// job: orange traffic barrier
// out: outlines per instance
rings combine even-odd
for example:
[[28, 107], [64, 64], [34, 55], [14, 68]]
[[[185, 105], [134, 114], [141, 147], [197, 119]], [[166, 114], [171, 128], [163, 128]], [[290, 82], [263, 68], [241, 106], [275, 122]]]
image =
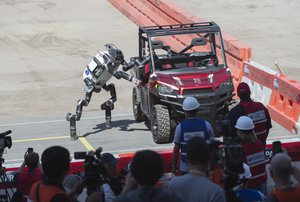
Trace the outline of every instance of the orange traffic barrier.
[[[147, 2], [146, 1], [150, 2], [165, 13], [173, 20], [174, 20], [178, 23], [186, 23], [203, 22], [204, 20], [182, 9], [178, 6], [172, 2], [173, 3], [166, 1], [168, 0], [143, 0], [143, 2]], [[252, 53], [251, 47], [247, 46], [247, 45], [240, 42], [235, 38], [234, 37], [229, 35], [230, 34], [223, 33], [224, 47], [225, 47], [226, 53], [233, 55], [232, 56], [244, 61], [248, 61], [251, 57]]]
[[[203, 20], [194, 15], [192, 15], [185, 11], [175, 4], [168, 2], [164, 0], [107, 0], [111, 3], [119, 10], [130, 19], [139, 26], [160, 25], [171, 24], [184, 23], [203, 22]], [[249, 61], [252, 51], [250, 47], [240, 42], [237, 39], [225, 33], [223, 34], [224, 44], [226, 53], [236, 58], [241, 61]], [[141, 15], [137, 13], [143, 14]], [[188, 39], [184, 41], [188, 41]]]
[[272, 119], [278, 123], [282, 126], [290, 131], [294, 134], [299, 134], [300, 126], [299, 118], [300, 114], [300, 84], [293, 80], [291, 80], [284, 76], [278, 76], [278, 73], [272, 70], [255, 63], [251, 63], [245, 62], [242, 74], [242, 78], [241, 80], [248, 83], [252, 92], [254, 93], [254, 97], [258, 99], [264, 103], [267, 107], [270, 113]]
[[289, 80], [289, 79], [285, 77], [280, 77], [278, 76], [274, 78], [274, 87], [271, 96], [269, 105], [268, 105], [272, 119], [273, 119], [281, 125], [283, 126], [294, 134], [299, 134], [300, 130], [300, 122], [299, 118], [300, 112], [300, 84], [293, 80]]

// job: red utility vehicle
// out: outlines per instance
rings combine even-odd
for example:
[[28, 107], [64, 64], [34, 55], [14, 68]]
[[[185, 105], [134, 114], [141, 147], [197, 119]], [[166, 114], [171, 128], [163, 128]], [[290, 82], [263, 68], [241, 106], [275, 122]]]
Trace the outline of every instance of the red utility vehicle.
[[133, 88], [132, 97], [133, 109], [135, 120], [139, 122], [148, 120], [150, 124], [154, 142], [159, 143], [168, 143], [172, 141], [174, 130], [179, 121], [184, 120], [184, 113], [182, 109], [182, 103], [185, 97], [189, 96], [193, 96], [200, 102], [199, 116], [209, 121], [216, 130], [216, 122], [224, 117], [228, 111], [228, 106], [232, 100], [234, 88], [231, 73], [226, 63], [225, 52], [222, 39], [221, 31], [218, 25], [213, 22], [203, 22], [199, 23], [154, 26], [139, 27], [139, 56], [130, 58], [132, 64], [136, 64], [130, 70], [133, 75], [143, 82]]

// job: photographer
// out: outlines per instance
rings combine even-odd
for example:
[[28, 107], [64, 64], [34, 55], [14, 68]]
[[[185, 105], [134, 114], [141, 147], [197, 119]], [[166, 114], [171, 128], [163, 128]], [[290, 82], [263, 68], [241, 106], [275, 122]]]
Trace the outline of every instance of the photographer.
[[253, 122], [249, 117], [245, 116], [241, 116], [237, 121], [235, 128], [237, 129], [237, 133], [240, 139], [241, 147], [242, 145], [244, 162], [249, 165], [252, 176], [248, 183], [248, 187], [251, 188], [256, 189], [260, 191], [264, 194], [267, 194], [266, 185], [267, 178], [266, 171], [266, 164], [267, 162], [264, 150], [264, 147], [262, 143], [256, 136], [254, 130], [254, 126]]
[[83, 178], [86, 184], [86, 189], [84, 189], [83, 194], [88, 196], [87, 200], [91, 200], [91, 198], [99, 198], [99, 200], [106, 202], [112, 202], [116, 195], [120, 193], [122, 189], [121, 181], [120, 185], [116, 174], [116, 165], [118, 161], [112, 154], [108, 153], [101, 154], [103, 148], [99, 147], [96, 151], [82, 152], [75, 152], [74, 155], [75, 159], [84, 159], [84, 167]]
[[[14, 178], [14, 182], [15, 181], [17, 185], [17, 189], [14, 195], [14, 199], [13, 200], [17, 201], [16, 196], [17, 197], [18, 195], [20, 200], [21, 197], [23, 199], [18, 201], [27, 201], [31, 186], [36, 182], [41, 180], [41, 175], [43, 174], [43, 170], [41, 165], [39, 161], [39, 157], [38, 153], [33, 152], [32, 148], [29, 148], [27, 152], [25, 153], [24, 160], [16, 174]], [[24, 172], [25, 165], [27, 167], [27, 171]]]
[[123, 187], [121, 178], [118, 176], [117, 171], [117, 164], [119, 161], [119, 160], [115, 158], [113, 154], [109, 153], [103, 153], [101, 157], [101, 159], [107, 172], [107, 182], [114, 193], [115, 196], [119, 195], [121, 192]]
[[32, 185], [29, 196], [30, 200], [34, 202], [70, 202], [74, 195], [80, 191], [83, 187], [84, 183], [80, 180], [69, 194], [66, 193], [63, 187], [63, 182], [65, 177], [68, 173], [70, 168], [70, 155], [69, 151], [65, 148], [60, 146], [53, 146], [48, 148], [43, 152], [41, 162], [42, 160], [42, 166], [45, 176], [42, 181], [37, 182]]

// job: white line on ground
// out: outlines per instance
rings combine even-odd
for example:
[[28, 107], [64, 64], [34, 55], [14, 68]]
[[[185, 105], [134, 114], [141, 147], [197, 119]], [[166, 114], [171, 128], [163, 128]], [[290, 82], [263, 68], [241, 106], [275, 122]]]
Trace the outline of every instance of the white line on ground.
[[[28, 122], [12, 123], [4, 124], [0, 124], [0, 127], [12, 126], [25, 125], [41, 124], [50, 123], [65, 122], [68, 120], [64, 119], [59, 119], [57, 120], [41, 121], [32, 122]], [[99, 116], [95, 117], [89, 117], [81, 118], [81, 120], [90, 120], [94, 119], [105, 118], [105, 116]], [[115, 117], [130, 116], [134, 114], [130, 113], [127, 113], [129, 114], [120, 114], [112, 115]]]

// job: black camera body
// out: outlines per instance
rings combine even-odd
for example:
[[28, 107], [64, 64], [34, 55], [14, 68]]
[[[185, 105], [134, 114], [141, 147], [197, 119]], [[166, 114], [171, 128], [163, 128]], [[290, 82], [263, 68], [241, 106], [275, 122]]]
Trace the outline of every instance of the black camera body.
[[240, 144], [238, 144], [234, 142], [228, 140], [223, 142], [218, 140], [212, 139], [210, 139], [205, 142], [209, 145], [209, 149], [211, 154], [211, 168], [213, 168], [216, 163], [221, 164], [224, 169], [234, 173], [243, 173], [243, 150]]
[[107, 172], [104, 165], [101, 160], [101, 156], [102, 148], [98, 148], [96, 151], [82, 152], [75, 152], [74, 154], [74, 158], [77, 159], [84, 159], [84, 178], [86, 182], [87, 186], [87, 194], [89, 195], [93, 192], [100, 189], [101, 185], [102, 185], [107, 182], [106, 181], [107, 176]]
[[6, 136], [8, 135], [13, 131], [9, 130], [3, 133], [0, 133], [0, 152], [4, 152], [3, 151], [7, 146], [7, 148], [11, 148], [12, 144], [12, 140], [10, 136]]

